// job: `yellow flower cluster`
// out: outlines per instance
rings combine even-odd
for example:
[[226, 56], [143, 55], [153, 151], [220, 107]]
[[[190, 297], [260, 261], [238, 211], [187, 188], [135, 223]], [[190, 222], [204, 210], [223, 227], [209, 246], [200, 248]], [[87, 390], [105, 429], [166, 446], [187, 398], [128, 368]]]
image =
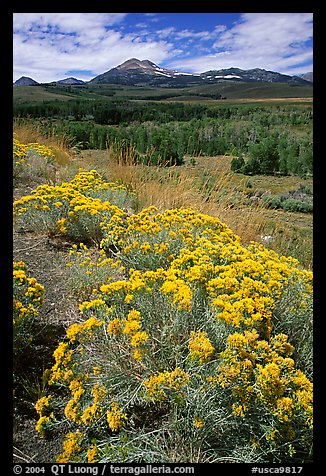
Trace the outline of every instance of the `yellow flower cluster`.
[[275, 306], [275, 302], [280, 296], [283, 288], [288, 283], [290, 278], [304, 279], [304, 275], [308, 272], [299, 271], [292, 259], [277, 256], [275, 252], [253, 244], [247, 249], [239, 249], [237, 260], [233, 259], [231, 263], [215, 267], [216, 278], [209, 280], [207, 284], [207, 289], [212, 300], [212, 305], [218, 312], [216, 317], [236, 327], [241, 327], [249, 329], [253, 327], [257, 329], [262, 337], [269, 338], [272, 328], [272, 314]]
[[58, 346], [54, 351], [53, 355], [55, 362], [51, 369], [51, 374], [49, 380], [49, 384], [52, 384], [56, 382], [68, 382], [72, 379], [73, 375], [73, 371], [71, 370], [73, 350], [69, 348], [69, 344], [65, 342], [60, 342]]
[[197, 332], [193, 331], [190, 332], [190, 337], [188, 345], [189, 352], [188, 359], [203, 364], [210, 361], [212, 358], [215, 350], [213, 346], [207, 336], [206, 332], [202, 330]]
[[91, 393], [93, 397], [93, 404], [85, 408], [81, 417], [81, 421], [86, 425], [90, 425], [96, 420], [103, 414], [103, 403], [107, 394], [107, 391], [105, 387], [97, 383], [96, 383], [94, 387], [92, 388]]
[[110, 321], [107, 327], [107, 330], [110, 335], [118, 335], [122, 333], [123, 332], [122, 327], [121, 321], [119, 318], [115, 318], [111, 321]]
[[77, 339], [80, 341], [85, 338], [89, 338], [93, 336], [94, 329], [103, 325], [105, 321], [99, 321], [96, 317], [91, 317], [84, 322], [80, 324], [74, 323], [67, 329], [66, 334], [71, 343], [75, 342]]
[[229, 346], [220, 354], [223, 361], [216, 379], [223, 388], [230, 388], [234, 399], [233, 408], [234, 415], [243, 416], [250, 408], [259, 403], [281, 423], [290, 421], [294, 416], [302, 413], [307, 426], [312, 426], [312, 384], [302, 371], [295, 368], [295, 362], [290, 356], [294, 348], [288, 341], [286, 334], [276, 334], [268, 341], [260, 339], [257, 331], [255, 329], [229, 335], [227, 341]]
[[38, 414], [43, 415], [44, 408], [45, 409], [49, 407], [49, 401], [51, 400], [52, 396], [50, 395], [48, 396], [41, 397], [37, 402], [36, 401], [35, 408]]
[[54, 414], [53, 412], [48, 416], [40, 416], [35, 426], [35, 428], [40, 435], [41, 435], [41, 437], [45, 438], [49, 431], [51, 431], [51, 425], [54, 421]]
[[189, 311], [191, 310], [192, 296], [192, 292], [190, 286], [185, 283], [183, 279], [178, 279], [175, 274], [176, 273], [170, 272], [166, 272], [166, 279], [162, 285], [160, 289], [167, 295], [171, 294], [173, 295], [172, 299], [174, 304], [176, 304], [180, 310], [184, 310]]
[[82, 433], [78, 431], [75, 432], [71, 432], [66, 435], [66, 438], [63, 444], [63, 449], [64, 449], [63, 453], [59, 454], [56, 459], [57, 463], [79, 462], [78, 456], [81, 450]]
[[116, 191], [122, 191], [124, 192], [128, 190], [124, 185], [114, 182], [105, 182], [101, 176], [95, 169], [89, 171], [85, 171], [81, 170], [71, 181], [70, 183], [73, 188], [78, 190], [82, 193], [88, 192], [92, 193], [105, 190]]
[[124, 325], [123, 332], [131, 337], [130, 343], [133, 348], [133, 355], [136, 360], [141, 360], [142, 356], [146, 353], [146, 348], [144, 347], [149, 338], [148, 332], [141, 330], [142, 326], [141, 321], [141, 315], [139, 311], [132, 309], [128, 314], [127, 318], [123, 322]]
[[201, 418], [196, 416], [193, 421], [193, 423], [194, 427], [198, 429], [202, 429], [204, 427], [205, 423], [205, 421]]
[[110, 428], [113, 432], [116, 432], [121, 430], [124, 424], [127, 420], [128, 419], [126, 414], [124, 414], [119, 406], [116, 402], [112, 402], [111, 405], [111, 409], [107, 411], [107, 421]]
[[152, 401], [163, 401], [167, 399], [171, 396], [178, 402], [184, 398], [184, 389], [188, 384], [190, 379], [190, 375], [178, 367], [177, 367], [172, 371], [163, 371], [151, 376], [144, 380], [143, 384], [146, 388], [144, 395], [147, 398]]
[[87, 454], [87, 463], [97, 463], [98, 461], [98, 448], [96, 444], [92, 444], [88, 449]]
[[13, 262], [13, 282], [14, 286], [13, 299], [13, 323], [16, 328], [23, 325], [25, 320], [29, 317], [34, 317], [38, 315], [38, 308], [43, 305], [44, 286], [38, 283], [35, 278], [30, 277], [26, 274], [27, 268], [23, 261]]
[[64, 413], [67, 419], [76, 423], [80, 423], [81, 419], [81, 414], [82, 412], [80, 400], [84, 393], [85, 393], [85, 389], [83, 385], [84, 377], [79, 377], [70, 381], [69, 388], [72, 394], [72, 398], [68, 402], [65, 407]]
[[52, 398], [51, 394], [40, 398], [35, 404], [35, 408], [39, 416], [39, 418], [34, 428], [40, 433], [41, 437], [46, 437], [51, 430], [52, 425], [55, 421], [54, 412], [49, 410], [51, 410], [51, 406], [50, 401]]
[[13, 141], [13, 157], [14, 163], [13, 161], [14, 167], [14, 171], [18, 169], [18, 170], [26, 164], [26, 161], [28, 149], [26, 145], [20, 142], [18, 139], [14, 138]]
[[132, 348], [132, 355], [136, 360], [140, 360], [145, 354], [147, 350], [145, 345], [148, 341], [149, 337], [148, 333], [142, 329], [141, 315], [140, 312], [134, 309], [131, 309], [128, 314], [126, 319], [115, 318], [110, 321], [107, 327], [107, 330], [110, 335], [115, 336], [125, 334], [130, 337], [130, 344]]

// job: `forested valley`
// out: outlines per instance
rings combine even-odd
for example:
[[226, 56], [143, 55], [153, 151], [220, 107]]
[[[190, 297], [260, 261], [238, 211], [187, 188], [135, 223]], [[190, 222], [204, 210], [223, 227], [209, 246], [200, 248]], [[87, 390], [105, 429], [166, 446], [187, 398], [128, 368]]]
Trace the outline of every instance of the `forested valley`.
[[312, 125], [313, 113], [311, 103], [279, 102], [241, 103], [223, 102], [205, 103], [150, 101], [112, 100], [103, 101], [97, 100], [74, 99], [66, 101], [60, 100], [51, 101], [14, 103], [14, 117], [35, 121], [44, 134], [65, 137], [70, 147], [81, 149], [105, 149], [109, 147], [122, 151], [125, 156], [135, 162], [154, 165], [182, 165], [185, 156], [206, 156], [229, 155], [234, 156], [231, 166], [232, 171], [248, 174], [264, 174], [297, 175], [303, 178], [311, 176], [313, 171], [313, 154]]

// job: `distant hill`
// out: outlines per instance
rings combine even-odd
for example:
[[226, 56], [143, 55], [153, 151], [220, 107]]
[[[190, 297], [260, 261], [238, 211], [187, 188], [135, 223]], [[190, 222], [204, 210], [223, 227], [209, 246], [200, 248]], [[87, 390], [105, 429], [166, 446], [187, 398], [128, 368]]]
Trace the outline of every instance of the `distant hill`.
[[14, 86], [32, 86], [40, 84], [33, 79], [29, 77], [22, 76], [22, 77], [17, 80], [14, 82]]
[[72, 85], [85, 84], [85, 82], [81, 80], [71, 77], [52, 82], [51, 84], [61, 84]]
[[299, 77], [306, 80], [307, 81], [313, 82], [313, 72], [309, 72], [299, 75]]
[[237, 68], [227, 68], [229, 69], [214, 70], [208, 71], [201, 74], [201, 78], [209, 79], [210, 81], [223, 80], [237, 80], [243, 82], [254, 82], [277, 83], [300, 84], [305, 84], [306, 82], [304, 79], [283, 74], [259, 68], [244, 70]]

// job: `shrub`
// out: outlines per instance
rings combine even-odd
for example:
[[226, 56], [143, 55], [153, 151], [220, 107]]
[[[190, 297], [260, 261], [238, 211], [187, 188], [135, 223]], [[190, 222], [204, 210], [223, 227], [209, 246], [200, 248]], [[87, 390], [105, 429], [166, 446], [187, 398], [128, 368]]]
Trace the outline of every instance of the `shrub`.
[[121, 184], [110, 182], [105, 182], [95, 170], [88, 171], [81, 171], [69, 182], [64, 182], [59, 186], [47, 185], [39, 185], [30, 196], [25, 196], [14, 202], [14, 215], [18, 223], [33, 230], [44, 231], [50, 234], [57, 234], [62, 235], [76, 242], [99, 243], [103, 236], [105, 228], [111, 220], [121, 223], [125, 213], [120, 207], [128, 207], [133, 199], [133, 195]]
[[298, 212], [302, 212], [309, 213], [313, 211], [313, 204], [301, 200], [291, 199], [287, 199], [282, 202], [282, 207], [284, 210]]
[[86, 299], [90, 297], [94, 289], [98, 287], [105, 282], [112, 281], [122, 274], [123, 268], [119, 266], [119, 261], [107, 257], [104, 250], [91, 249], [82, 243], [73, 245], [69, 252], [69, 261], [67, 265], [70, 269], [69, 277], [67, 283], [69, 288], [74, 294], [78, 300], [82, 299]]
[[21, 143], [18, 139], [14, 137], [13, 142], [13, 177], [15, 181], [20, 180], [25, 180], [42, 176], [43, 177], [50, 181], [54, 179], [56, 169], [54, 164], [55, 154], [51, 149], [41, 144], [36, 142], [25, 144]]
[[231, 171], [237, 172], [241, 172], [242, 171], [244, 166], [245, 166], [245, 161], [243, 157], [241, 155], [240, 157], [236, 157], [232, 158], [231, 165]]
[[278, 196], [273, 196], [269, 195], [263, 197], [263, 203], [267, 208], [271, 208], [275, 209], [282, 208], [282, 201], [280, 197]]
[[263, 199], [263, 204], [268, 208], [279, 209], [283, 209], [288, 211], [309, 213], [313, 211], [313, 203], [302, 200], [290, 198], [286, 198], [282, 196], [264, 196]]
[[[244, 248], [237, 236], [218, 219], [186, 209], [168, 210], [161, 214], [152, 207], [126, 219], [126, 227], [114, 221], [108, 223], [102, 245], [106, 251], [112, 250], [126, 268], [125, 275], [103, 284], [85, 301], [80, 304], [80, 320], [67, 328], [66, 337], [54, 352], [54, 364], [50, 373], [51, 394], [47, 396], [46, 405], [35, 404], [40, 418], [36, 428], [42, 433], [62, 425], [69, 428], [58, 462], [242, 462], [279, 462], [294, 461], [298, 452], [300, 461], [309, 461], [312, 441], [312, 384], [305, 372], [310, 373], [310, 363], [304, 364], [302, 341], [311, 331], [312, 274], [299, 269], [297, 260], [280, 256], [255, 242]], [[294, 319], [293, 298], [300, 310], [301, 327], [307, 334], [302, 336], [290, 330], [290, 316]]]

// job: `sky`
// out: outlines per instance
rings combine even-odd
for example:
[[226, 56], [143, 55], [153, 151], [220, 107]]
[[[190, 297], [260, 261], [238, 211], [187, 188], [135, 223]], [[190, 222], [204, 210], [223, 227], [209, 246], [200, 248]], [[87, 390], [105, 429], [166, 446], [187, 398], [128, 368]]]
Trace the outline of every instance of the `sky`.
[[293, 75], [313, 71], [313, 13], [13, 13], [13, 82], [22, 76], [30, 77], [39, 82], [49, 82], [71, 77], [88, 81], [131, 58], [142, 60], [148, 59], [161, 67], [184, 72], [199, 73], [210, 70], [237, 67], [242, 69], [261, 68], [286, 74]]

